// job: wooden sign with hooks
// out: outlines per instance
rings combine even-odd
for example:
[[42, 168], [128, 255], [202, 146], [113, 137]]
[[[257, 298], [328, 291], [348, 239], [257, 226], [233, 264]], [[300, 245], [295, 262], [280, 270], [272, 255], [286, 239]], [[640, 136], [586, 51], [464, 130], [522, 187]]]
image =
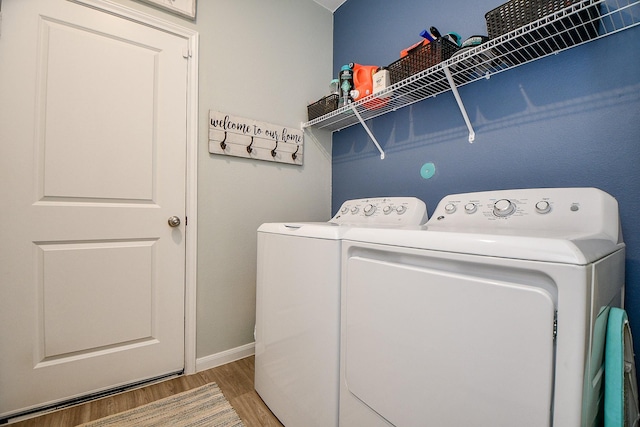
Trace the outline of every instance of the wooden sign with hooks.
[[304, 133], [300, 130], [233, 116], [228, 114], [210, 110], [209, 119], [209, 153], [217, 154], [299, 165], [303, 164], [303, 151]]

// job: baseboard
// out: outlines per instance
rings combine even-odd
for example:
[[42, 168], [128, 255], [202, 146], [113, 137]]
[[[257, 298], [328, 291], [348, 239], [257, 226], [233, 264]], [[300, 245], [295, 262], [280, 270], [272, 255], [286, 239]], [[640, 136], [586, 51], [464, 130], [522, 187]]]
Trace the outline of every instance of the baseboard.
[[202, 371], [226, 364], [235, 361], [255, 354], [255, 343], [252, 342], [248, 344], [204, 357], [196, 359], [196, 372]]

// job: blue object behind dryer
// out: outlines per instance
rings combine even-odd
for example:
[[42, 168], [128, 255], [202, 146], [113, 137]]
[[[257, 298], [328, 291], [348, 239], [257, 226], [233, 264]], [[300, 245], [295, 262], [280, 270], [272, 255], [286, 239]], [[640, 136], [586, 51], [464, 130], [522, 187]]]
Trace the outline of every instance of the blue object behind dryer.
[[611, 308], [608, 319], [605, 361], [605, 427], [637, 427], [640, 422], [640, 413], [638, 399], [637, 385], [631, 331], [625, 310], [617, 308]]

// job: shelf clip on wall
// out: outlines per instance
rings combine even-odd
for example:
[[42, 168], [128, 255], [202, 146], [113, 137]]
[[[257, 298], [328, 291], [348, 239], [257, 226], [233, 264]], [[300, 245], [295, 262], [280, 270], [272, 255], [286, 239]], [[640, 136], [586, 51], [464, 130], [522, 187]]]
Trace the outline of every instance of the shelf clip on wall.
[[469, 143], [473, 143], [475, 139], [475, 133], [468, 116], [465, 107], [459, 94], [456, 86], [448, 66], [442, 66], [450, 86], [453, 94], [456, 100], [464, 120], [467, 127], [469, 131]]
[[380, 153], [380, 158], [383, 159], [385, 158], [385, 154], [375, 137], [370, 130], [362, 118], [360, 114], [357, 110], [357, 109], [354, 103], [350, 104], [351, 108], [361, 124], [373, 142]]

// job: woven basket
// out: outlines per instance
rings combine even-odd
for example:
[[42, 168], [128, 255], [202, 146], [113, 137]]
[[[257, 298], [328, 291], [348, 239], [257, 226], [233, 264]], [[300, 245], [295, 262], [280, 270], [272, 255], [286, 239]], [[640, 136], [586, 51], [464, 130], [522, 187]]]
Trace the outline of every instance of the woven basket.
[[[599, 5], [594, 5], [548, 24], [541, 26], [530, 32], [526, 33], [507, 42], [497, 48], [496, 53], [505, 55], [507, 61], [515, 64], [522, 63], [591, 39], [597, 36], [599, 32], [600, 20]], [[511, 0], [485, 14], [489, 38], [496, 38], [572, 5], [585, 2], [585, 0]]]
[[429, 68], [451, 57], [459, 48], [456, 44], [447, 39], [439, 38], [433, 42], [425, 44], [421, 44], [409, 52], [408, 55], [394, 62], [387, 67], [389, 71], [391, 83], [394, 84], [407, 78], [412, 75]]
[[312, 104], [308, 105], [308, 120], [310, 121], [314, 119], [337, 109], [338, 105], [339, 95], [337, 94], [332, 94], [327, 96]]

